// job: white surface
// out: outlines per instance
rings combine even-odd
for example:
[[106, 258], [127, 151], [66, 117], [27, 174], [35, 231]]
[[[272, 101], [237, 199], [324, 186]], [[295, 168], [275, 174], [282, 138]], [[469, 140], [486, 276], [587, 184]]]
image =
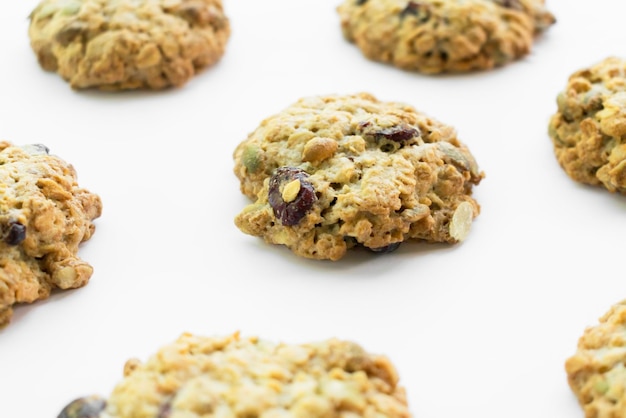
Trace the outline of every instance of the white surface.
[[[572, 71], [623, 51], [625, 3], [615, 0], [547, 0], [558, 22], [539, 39], [528, 57], [498, 70], [468, 75], [433, 77], [409, 73], [366, 60], [354, 46], [342, 40], [335, 8], [340, 0], [306, 0], [224, 1], [233, 29], [224, 60], [180, 89], [156, 93], [105, 93], [72, 91], [56, 74], [42, 72], [29, 46], [26, 18], [38, 0], [2, 1], [0, 8], [0, 137], [17, 144], [40, 142], [76, 167], [80, 185], [100, 195], [105, 207], [92, 240], [82, 246], [79, 255], [96, 269], [89, 284], [81, 289], [56, 294], [48, 300], [16, 308], [12, 323], [0, 333], [0, 415], [13, 418], [54, 417], [72, 398], [94, 393], [106, 396], [121, 377], [123, 364], [130, 356], [143, 359], [185, 331], [211, 336], [233, 332], [296, 343], [336, 337], [357, 341], [370, 351], [387, 354], [398, 368], [414, 417], [546, 418], [583, 416], [567, 385], [563, 362], [574, 352], [579, 335], [614, 303], [626, 296], [623, 265], [626, 197], [573, 183], [558, 166], [547, 133], [547, 121], [556, 108], [555, 97]], [[306, 95], [368, 91], [383, 100], [403, 101], [456, 128], [487, 176], [473, 193], [483, 209], [465, 242], [456, 246], [403, 245], [397, 252], [380, 257], [354, 253], [335, 263], [300, 259], [283, 247], [270, 246], [237, 230], [232, 220], [247, 202], [232, 171], [234, 147], [263, 119]]]

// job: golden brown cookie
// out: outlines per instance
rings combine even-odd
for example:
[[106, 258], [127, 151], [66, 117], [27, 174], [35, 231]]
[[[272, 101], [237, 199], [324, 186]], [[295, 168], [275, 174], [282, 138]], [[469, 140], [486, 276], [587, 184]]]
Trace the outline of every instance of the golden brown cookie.
[[578, 347], [576, 353], [566, 361], [565, 366], [569, 384], [584, 411], [586, 418], [620, 418], [626, 416], [626, 300], [615, 304], [605, 315], [601, 317], [598, 324], [585, 330], [578, 342]]
[[183, 334], [177, 341], [163, 347], [144, 364], [134, 359], [127, 362], [124, 368], [124, 378], [115, 388], [107, 400], [96, 396], [80, 398], [70, 403], [57, 418], [167, 418], [171, 417], [238, 418], [260, 417], [269, 418], [346, 418], [350, 417], [377, 418], [410, 418], [404, 389], [397, 384], [399, 379], [395, 369], [386, 357], [368, 353], [355, 343], [333, 339], [315, 343], [297, 345], [271, 342], [254, 337], [242, 338], [237, 334], [226, 337], [205, 337]]
[[468, 234], [473, 218], [479, 214], [479, 205], [471, 196], [473, 186], [478, 184], [484, 176], [466, 146], [458, 140], [454, 129], [429, 117], [406, 104], [380, 101], [371, 95], [363, 93], [351, 95], [332, 95], [302, 98], [279, 113], [269, 117], [243, 141], [237, 146], [234, 153], [235, 169], [243, 193], [254, 201], [235, 217], [235, 224], [245, 233], [262, 238], [269, 243], [285, 245], [298, 255], [308, 258], [338, 260], [352, 247], [361, 246], [376, 252], [390, 252], [407, 240], [455, 243], [463, 240]]
[[29, 34], [32, 48], [44, 70], [57, 72], [76, 89], [96, 88], [110, 90], [145, 89], [162, 89], [173, 86], [180, 87], [200, 71], [215, 64], [223, 56], [230, 33], [229, 19], [224, 14], [221, 0], [42, 0], [30, 15]]
[[59, 158], [48, 153], [48, 148], [42, 145], [14, 146], [6, 142], [0, 142], [0, 327], [7, 325], [11, 319], [13, 304], [28, 303], [47, 298], [53, 289], [66, 289], [84, 286], [92, 275], [93, 268], [77, 256], [79, 244], [89, 239], [96, 229], [92, 221], [101, 215], [102, 205], [99, 197], [78, 186], [76, 172], [72, 166]]
[[555, 23], [555, 17], [546, 10], [543, 0], [345, 0], [338, 8], [344, 37], [357, 45], [365, 56], [372, 60], [391, 64], [402, 69], [430, 74], [446, 72], [461, 72], [490, 69], [518, 59], [529, 53], [536, 35]]
[[603, 187], [611, 192], [626, 193], [626, 61], [616, 57], [610, 57], [592, 66], [576, 71], [569, 77], [566, 87], [557, 97], [557, 111], [551, 118], [549, 125], [549, 133], [558, 162], [569, 176], [577, 182]]

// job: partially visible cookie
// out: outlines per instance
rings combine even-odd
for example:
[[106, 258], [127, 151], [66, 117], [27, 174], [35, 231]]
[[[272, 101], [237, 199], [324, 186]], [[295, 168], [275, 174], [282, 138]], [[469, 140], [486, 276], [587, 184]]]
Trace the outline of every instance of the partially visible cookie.
[[458, 140], [454, 129], [402, 103], [380, 101], [371, 95], [364, 93], [351, 95], [332, 95], [302, 98], [281, 112], [269, 117], [243, 141], [237, 146], [234, 153], [235, 171], [242, 193], [255, 201], [236, 216], [235, 223], [245, 233], [262, 238], [269, 243], [285, 245], [296, 254], [307, 258], [338, 260], [352, 247], [362, 246], [376, 252], [390, 252], [407, 240], [455, 243], [466, 238], [473, 219], [479, 214], [480, 207], [471, 196], [473, 186], [479, 184], [483, 176], [468, 148]]
[[599, 324], [586, 329], [578, 342], [577, 352], [565, 362], [565, 367], [569, 384], [584, 411], [586, 418], [614, 418], [626, 416], [626, 299], [612, 306], [608, 312], [600, 318]]
[[565, 89], [558, 94], [557, 101], [558, 110], [551, 118], [549, 125], [549, 133], [558, 162], [569, 176], [577, 182], [603, 187], [611, 192], [626, 193], [626, 60], [615, 57], [610, 57], [587, 68], [576, 71], [569, 77]]
[[61, 159], [48, 153], [48, 148], [42, 145], [14, 146], [6, 142], [0, 142], [0, 327], [7, 325], [11, 319], [13, 304], [28, 303], [47, 298], [53, 289], [65, 289], [81, 287], [87, 283], [92, 274], [93, 268], [77, 256], [79, 244], [89, 239], [95, 231], [92, 221], [100, 216], [103, 204], [98, 196], [78, 186], [76, 172], [72, 166]]
[[107, 400], [96, 396], [80, 398], [70, 403], [57, 418], [124, 418], [213, 417], [246, 418], [253, 417], [276, 418], [334, 418], [363, 417], [410, 418], [404, 388], [398, 385], [399, 378], [395, 368], [386, 357], [368, 353], [355, 343], [335, 339], [300, 345], [271, 342], [254, 337], [242, 338], [237, 334], [226, 337], [205, 337], [183, 334], [177, 341], [161, 348], [144, 363], [134, 359], [127, 362], [124, 368], [124, 379], [118, 383]]
[[215, 64], [223, 56], [230, 33], [229, 21], [223, 12], [222, 0], [43, 0], [30, 14], [29, 33], [31, 44], [41, 66], [47, 71], [55, 71], [76, 89], [93, 88], [111, 90], [146, 89], [156, 90], [174, 86], [179, 88], [200, 71]]
[[530, 52], [536, 35], [551, 26], [555, 21], [554, 16], [546, 10], [543, 0], [345, 0], [338, 8], [344, 37], [357, 45], [365, 56], [372, 60], [391, 64], [402, 69], [430, 74], [448, 72], [462, 72], [491, 69], [521, 58]]

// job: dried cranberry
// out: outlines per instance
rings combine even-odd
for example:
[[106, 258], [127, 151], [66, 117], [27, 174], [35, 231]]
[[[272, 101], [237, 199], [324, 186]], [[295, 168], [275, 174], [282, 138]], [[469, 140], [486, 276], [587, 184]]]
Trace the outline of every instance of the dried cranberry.
[[395, 142], [401, 142], [409, 140], [417, 136], [420, 134], [419, 130], [406, 124], [402, 124], [383, 129], [375, 133], [377, 137], [382, 137]]
[[523, 7], [519, 0], [495, 0], [496, 4], [498, 4], [503, 7], [518, 10], [523, 10]]
[[171, 401], [165, 402], [167, 403], [162, 404], [159, 410], [157, 418], [170, 418], [170, 417], [172, 413], [172, 408]]
[[380, 254], [389, 253], [394, 251], [398, 249], [401, 244], [401, 242], [397, 242], [391, 244], [384, 247], [374, 248], [370, 248], [371, 251]]
[[106, 401], [98, 396], [90, 396], [88, 397], [78, 398], [67, 405], [56, 418], [98, 418], [101, 412], [105, 409]]
[[[268, 194], [268, 201], [273, 210], [276, 217], [283, 225], [288, 226], [297, 225], [317, 200], [313, 186], [308, 179], [308, 174], [304, 171], [298, 168], [290, 167], [279, 167], [270, 178]], [[299, 180], [300, 184], [300, 188], [295, 198], [289, 202], [285, 202], [282, 195], [282, 186], [295, 180]]]
[[26, 226], [16, 221], [12, 221], [9, 225], [8, 230], [5, 235], [4, 240], [5, 243], [13, 246], [18, 245], [25, 239], [26, 235]]

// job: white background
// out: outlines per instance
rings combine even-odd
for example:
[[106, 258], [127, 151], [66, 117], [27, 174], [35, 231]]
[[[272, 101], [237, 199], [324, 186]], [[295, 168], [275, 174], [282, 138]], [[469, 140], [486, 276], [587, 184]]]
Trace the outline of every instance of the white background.
[[[46, 301], [16, 307], [12, 323], [0, 333], [0, 416], [15, 418], [55, 417], [68, 401], [87, 394], [107, 395], [121, 378], [124, 361], [132, 357], [145, 358], [186, 331], [204, 335], [240, 333], [298, 344], [333, 337], [354, 340], [369, 351], [388, 355], [399, 371], [415, 418], [486, 417], [528, 418], [583, 417], [567, 383], [563, 365], [586, 326], [593, 325], [610, 306], [626, 296], [624, 265], [625, 197], [572, 182], [557, 164], [547, 132], [548, 119], [556, 110], [555, 98], [573, 71], [624, 51], [626, 4], [619, 0], [547, 0], [558, 21], [535, 43], [531, 55], [500, 69], [475, 74], [434, 77], [410, 73], [366, 60], [357, 48], [342, 39], [336, 7], [340, 0], [224, 0], [233, 31], [221, 63], [199, 75], [182, 88], [160, 92], [106, 93], [73, 91], [58, 75], [41, 70], [28, 44], [28, 16], [38, 0], [2, 1], [0, 8], [0, 137], [16, 144], [42, 143], [76, 167], [80, 185], [101, 196], [104, 208], [93, 238], [82, 246], [79, 255], [96, 269], [87, 287], [55, 294]], [[248, 203], [233, 172], [232, 151], [264, 119], [306, 95], [368, 91], [382, 100], [403, 101], [455, 128], [487, 176], [473, 192], [482, 209], [465, 243], [454, 246], [405, 243], [397, 252], [381, 256], [355, 251], [337, 262], [300, 259], [283, 247], [271, 246], [238, 231], [232, 219]]]

